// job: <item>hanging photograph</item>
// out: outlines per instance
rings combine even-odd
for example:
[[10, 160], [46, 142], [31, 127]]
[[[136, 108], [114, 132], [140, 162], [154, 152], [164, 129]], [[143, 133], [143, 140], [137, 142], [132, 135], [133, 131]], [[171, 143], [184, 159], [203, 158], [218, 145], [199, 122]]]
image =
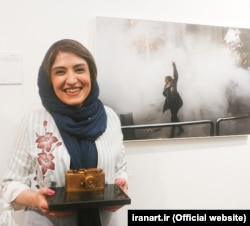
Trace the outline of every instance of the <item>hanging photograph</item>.
[[98, 79], [100, 87], [100, 98], [104, 104], [113, 108], [120, 118], [125, 140], [178, 138], [250, 134], [250, 29], [169, 22], [118, 18], [96, 17], [96, 57], [98, 68]]

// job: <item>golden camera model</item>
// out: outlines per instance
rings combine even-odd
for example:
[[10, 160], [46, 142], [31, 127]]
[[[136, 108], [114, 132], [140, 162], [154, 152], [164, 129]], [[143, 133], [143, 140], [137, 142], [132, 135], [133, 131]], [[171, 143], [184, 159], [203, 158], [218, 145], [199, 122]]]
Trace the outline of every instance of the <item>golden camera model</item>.
[[105, 174], [103, 170], [99, 168], [87, 168], [89, 169], [69, 170], [68, 170], [65, 176], [65, 188], [66, 192], [72, 192], [91, 191], [104, 190], [105, 184]]

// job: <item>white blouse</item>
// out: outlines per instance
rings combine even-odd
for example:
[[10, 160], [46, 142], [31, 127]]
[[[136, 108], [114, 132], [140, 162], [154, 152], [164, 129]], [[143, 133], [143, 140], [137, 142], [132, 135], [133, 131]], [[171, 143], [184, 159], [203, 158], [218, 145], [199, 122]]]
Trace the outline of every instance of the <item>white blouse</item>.
[[[51, 115], [43, 108], [33, 112], [25, 117], [21, 125], [14, 148], [9, 165], [4, 174], [2, 186], [2, 195], [5, 201], [10, 204], [23, 191], [28, 188], [31, 188], [37, 190], [41, 187], [62, 187], [65, 183], [65, 174], [69, 168], [70, 164], [70, 157], [57, 127]], [[102, 168], [105, 172], [105, 183], [112, 184], [116, 178], [123, 178], [127, 180], [127, 164], [125, 156], [125, 150], [123, 142], [123, 137], [119, 118], [111, 108], [104, 106], [108, 117], [106, 131], [95, 141], [98, 153], [98, 168]], [[19, 209], [26, 208], [23, 206], [16, 206], [15, 204], [14, 209]]]

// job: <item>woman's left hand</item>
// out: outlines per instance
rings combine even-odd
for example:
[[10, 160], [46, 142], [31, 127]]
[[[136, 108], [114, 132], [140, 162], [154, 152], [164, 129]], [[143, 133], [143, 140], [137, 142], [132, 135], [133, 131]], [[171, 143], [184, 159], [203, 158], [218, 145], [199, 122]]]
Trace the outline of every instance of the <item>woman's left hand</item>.
[[128, 191], [128, 185], [127, 181], [123, 178], [119, 178], [115, 180], [115, 184], [117, 184], [127, 195]]
[[[117, 184], [127, 195], [128, 191], [128, 185], [127, 181], [123, 178], [118, 178], [115, 180], [115, 184]], [[114, 212], [121, 208], [123, 206], [108, 206], [104, 208], [105, 210], [109, 211]]]

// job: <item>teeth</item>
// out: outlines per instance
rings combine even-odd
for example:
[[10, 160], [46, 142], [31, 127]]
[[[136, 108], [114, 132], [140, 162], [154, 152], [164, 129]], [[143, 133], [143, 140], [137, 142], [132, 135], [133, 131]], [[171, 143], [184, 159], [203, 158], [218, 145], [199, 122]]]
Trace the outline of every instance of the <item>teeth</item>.
[[76, 88], [72, 89], [67, 89], [65, 90], [66, 92], [71, 93], [77, 92], [81, 89], [79, 88]]

